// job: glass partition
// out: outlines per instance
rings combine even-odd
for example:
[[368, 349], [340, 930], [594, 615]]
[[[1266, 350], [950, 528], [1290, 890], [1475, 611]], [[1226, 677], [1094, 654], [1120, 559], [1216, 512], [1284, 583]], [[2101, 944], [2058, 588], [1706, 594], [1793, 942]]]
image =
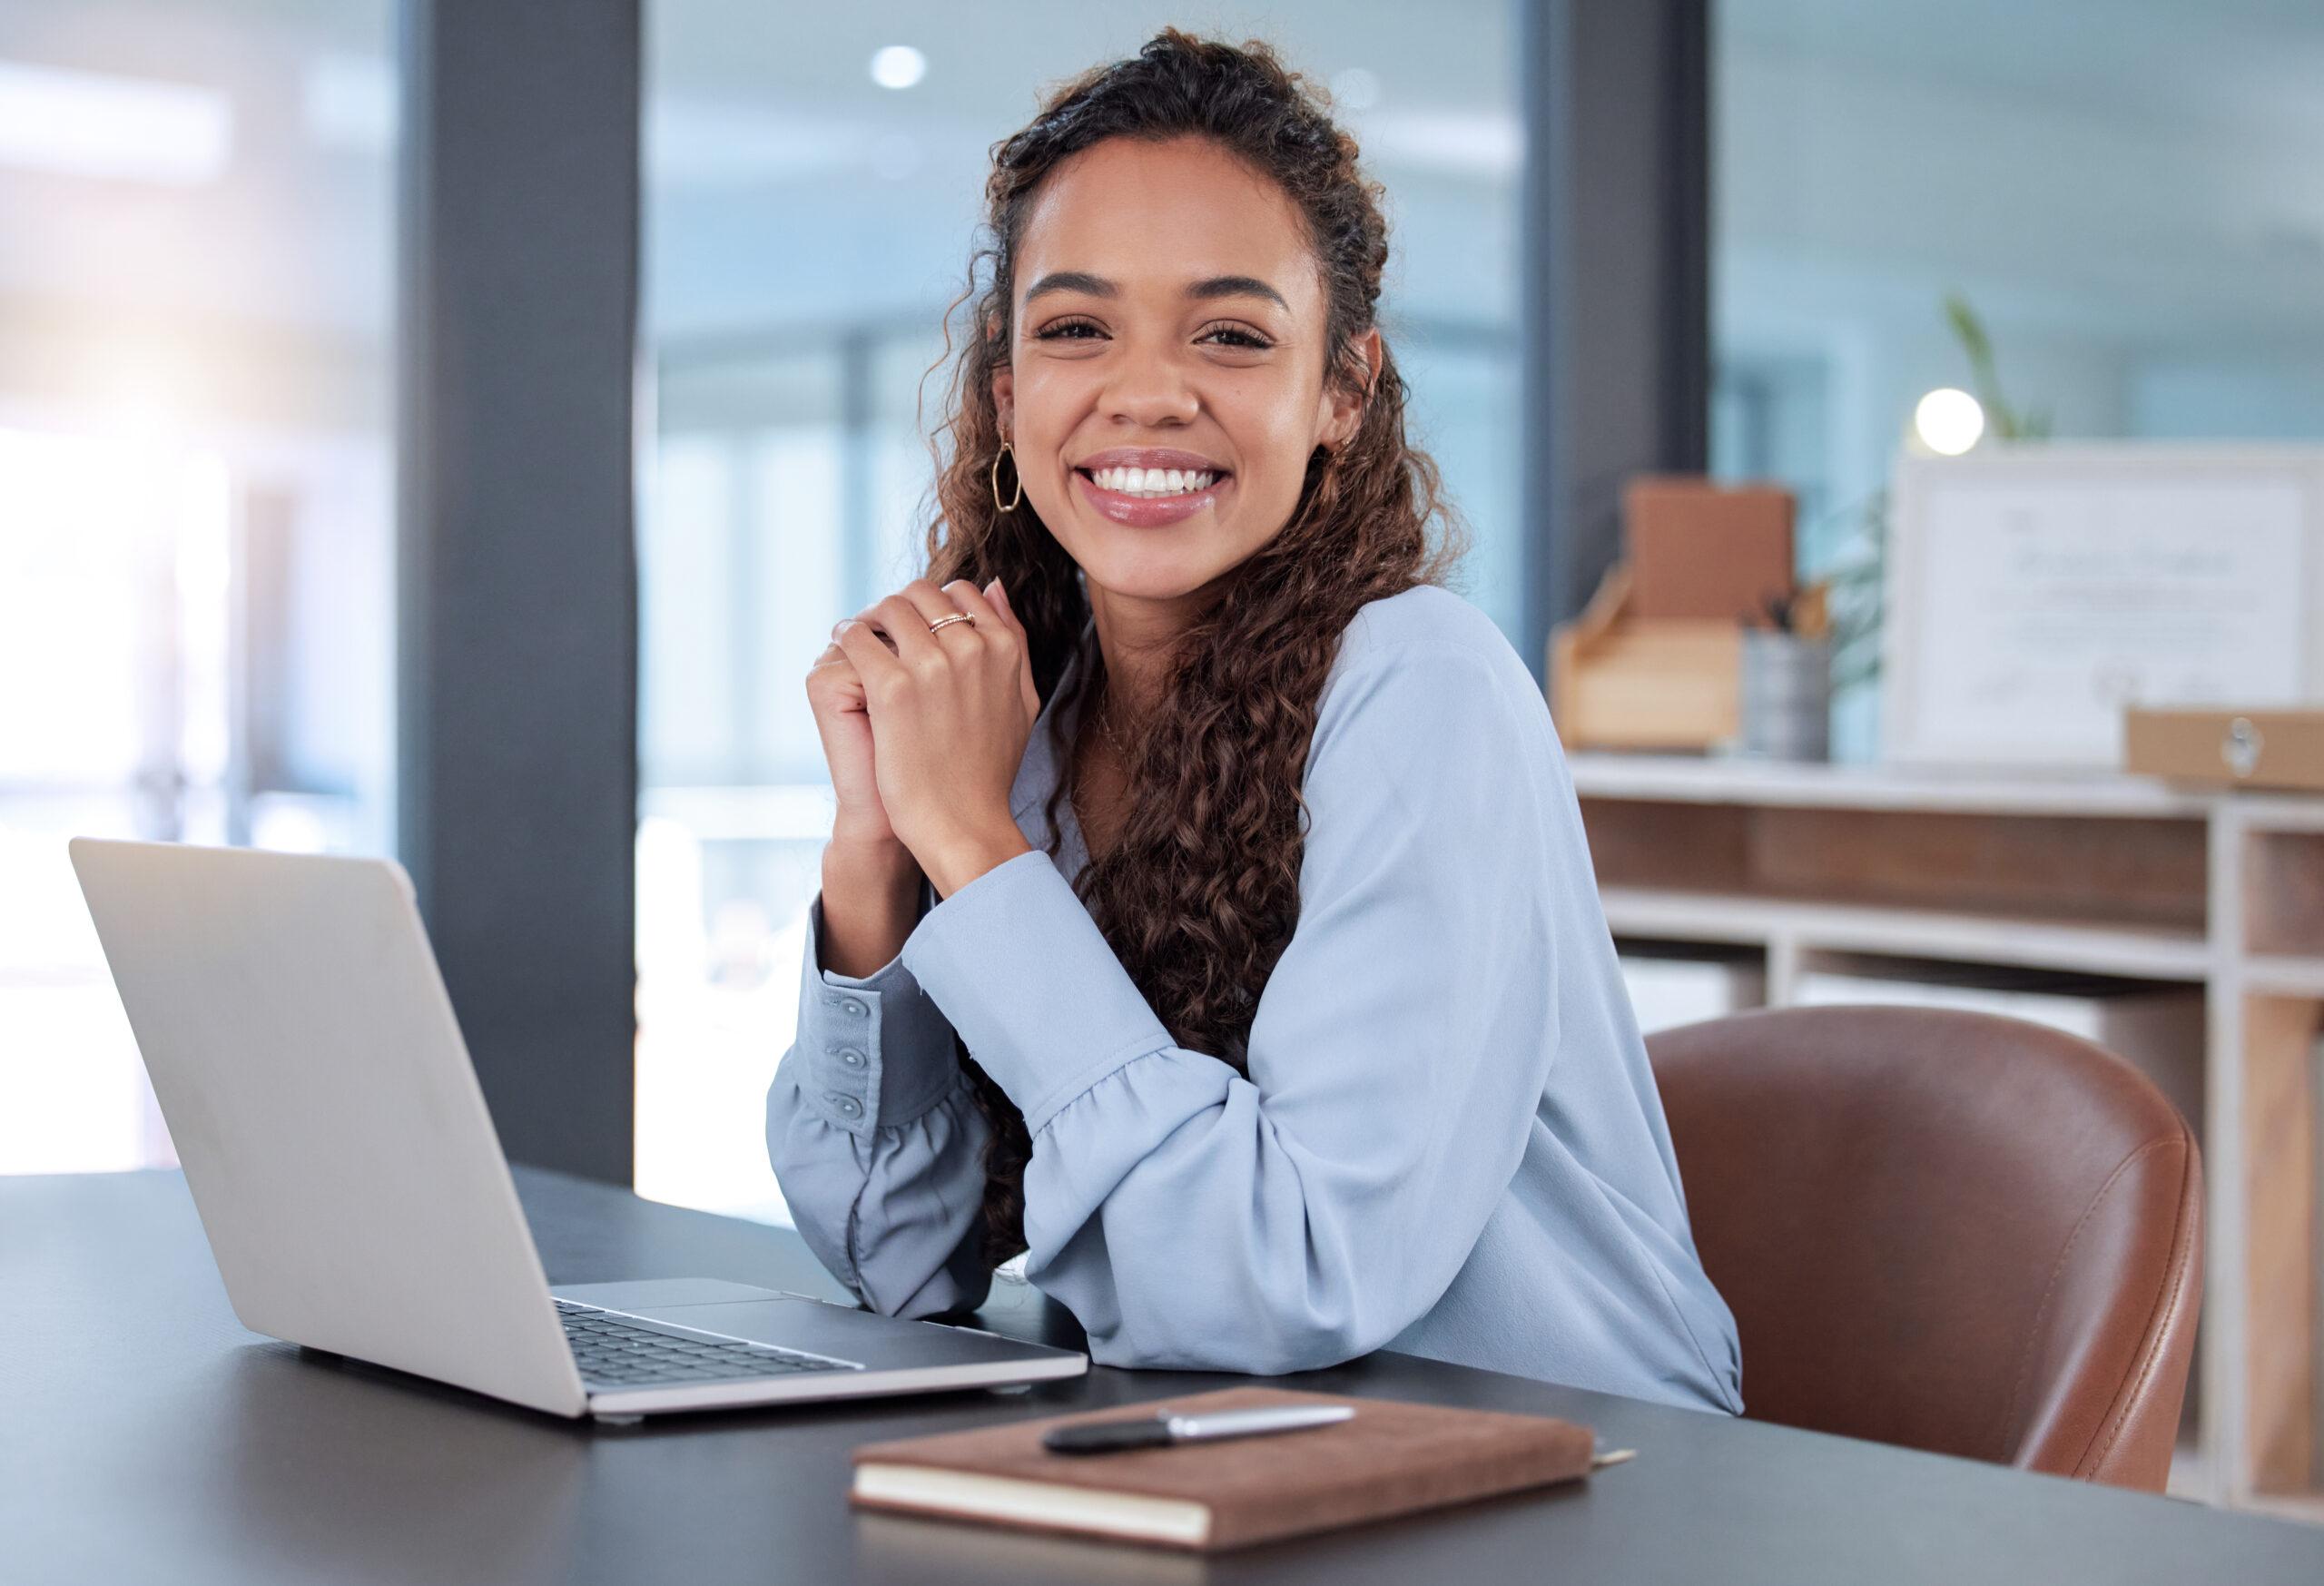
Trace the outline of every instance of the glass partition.
[[395, 74], [391, 0], [251, 5], [244, 0], [0, 0], [0, 1172], [58, 1172], [165, 1165], [175, 1161], [65, 855], [71, 834], [382, 852], [392, 827], [390, 347]]

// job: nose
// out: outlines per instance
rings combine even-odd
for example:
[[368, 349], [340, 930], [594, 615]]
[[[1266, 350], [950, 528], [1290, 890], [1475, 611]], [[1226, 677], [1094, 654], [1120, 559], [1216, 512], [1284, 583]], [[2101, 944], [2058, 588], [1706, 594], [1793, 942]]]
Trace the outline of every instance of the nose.
[[1127, 347], [1115, 360], [1103, 398], [1108, 417], [1129, 425], [1142, 427], [1182, 426], [1192, 422], [1199, 412], [1200, 399], [1187, 380], [1186, 372], [1169, 349], [1147, 346], [1141, 349]]

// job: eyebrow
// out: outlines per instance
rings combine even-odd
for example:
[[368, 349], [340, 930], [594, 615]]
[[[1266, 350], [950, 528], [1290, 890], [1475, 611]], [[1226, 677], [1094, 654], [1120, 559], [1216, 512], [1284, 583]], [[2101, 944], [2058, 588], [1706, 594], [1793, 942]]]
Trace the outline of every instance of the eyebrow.
[[[1184, 295], [1190, 300], [1205, 300], [1240, 296], [1258, 297], [1272, 301], [1289, 311], [1289, 304], [1281, 293], [1265, 281], [1249, 276], [1228, 275], [1209, 278], [1188, 284]], [[1120, 294], [1117, 283], [1084, 271], [1058, 271], [1043, 277], [1025, 295], [1026, 307], [1044, 294], [1059, 291], [1073, 291], [1111, 300]]]

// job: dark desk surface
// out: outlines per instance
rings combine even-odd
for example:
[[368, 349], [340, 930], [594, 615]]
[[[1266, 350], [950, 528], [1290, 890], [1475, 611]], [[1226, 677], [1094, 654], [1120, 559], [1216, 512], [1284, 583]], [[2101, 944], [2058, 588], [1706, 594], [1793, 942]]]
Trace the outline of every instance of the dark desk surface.
[[[232, 1316], [182, 1179], [172, 1173], [0, 1180], [0, 1578], [40, 1582], [509, 1581], [1326, 1581], [1837, 1582], [2324, 1581], [2324, 1532], [1955, 1460], [1614, 1398], [1387, 1354], [1289, 1381], [1317, 1389], [1559, 1414], [1592, 1423], [1606, 1443], [1640, 1454], [1583, 1484], [1205, 1560], [1196, 1557], [849, 1511], [846, 1454], [858, 1442], [1180, 1394], [1246, 1378], [1093, 1368], [1088, 1377], [1012, 1395], [980, 1393], [668, 1419], [625, 1430], [563, 1422], [369, 1366], [326, 1364], [242, 1330]], [[519, 1187], [553, 1282], [704, 1275], [836, 1296], [838, 1290], [791, 1233], [676, 1209], [556, 1175], [520, 1172]], [[1013, 1285], [984, 1314], [994, 1330], [1073, 1342], [1072, 1320], [1032, 1291]]]

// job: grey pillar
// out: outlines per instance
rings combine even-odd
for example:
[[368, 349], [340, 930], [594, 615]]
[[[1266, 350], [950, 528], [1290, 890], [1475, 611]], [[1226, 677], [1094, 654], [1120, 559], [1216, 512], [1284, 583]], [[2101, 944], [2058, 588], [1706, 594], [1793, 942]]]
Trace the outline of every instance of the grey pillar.
[[503, 1143], [513, 1158], [626, 1185], [633, 1150], [636, 638], [632, 409], [638, 278], [640, 28], [637, 0], [404, 0], [399, 395], [399, 840]]
[[1703, 470], [1709, 457], [1709, 0], [1519, 0], [1528, 153], [1523, 189], [1524, 403], [1529, 663], [1540, 668], [1550, 627], [1579, 612], [1619, 552], [1620, 487], [1640, 470]]

